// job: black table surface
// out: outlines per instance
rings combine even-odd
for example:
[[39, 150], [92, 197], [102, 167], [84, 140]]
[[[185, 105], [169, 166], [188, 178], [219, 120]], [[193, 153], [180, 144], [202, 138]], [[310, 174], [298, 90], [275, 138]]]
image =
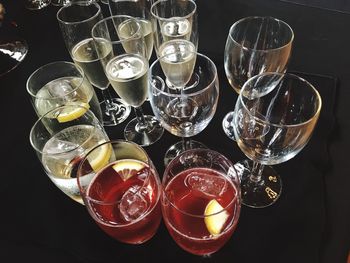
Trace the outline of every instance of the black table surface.
[[[219, 105], [214, 118], [205, 130], [194, 138], [212, 149], [221, 152], [234, 162], [245, 157], [234, 142], [225, 137], [221, 127], [221, 120], [227, 112], [233, 109], [237, 96], [228, 83], [223, 71], [223, 50], [230, 25], [240, 18], [253, 15], [274, 16], [287, 22], [296, 33], [289, 70], [297, 72], [312, 82], [320, 92], [323, 99], [322, 114], [312, 138], [303, 151], [290, 161], [274, 166], [283, 179], [283, 192], [277, 203], [265, 209], [242, 208], [238, 227], [229, 242], [219, 251], [208, 258], [191, 255], [179, 248], [169, 235], [163, 223], [154, 237], [143, 245], [126, 245], [112, 239], [99, 229], [83, 206], [71, 200], [52, 184], [44, 172], [38, 159], [30, 145], [28, 136], [31, 127], [37, 118], [31, 104], [25, 86], [27, 78], [37, 68], [47, 63], [60, 60], [71, 60], [64, 44], [56, 19], [57, 7], [52, 6], [38, 11], [26, 10], [22, 1], [2, 0], [7, 9], [7, 19], [17, 21], [19, 34], [28, 41], [29, 52], [26, 58], [15, 70], [0, 78], [1, 93], [1, 134], [3, 139], [1, 143], [2, 168], [0, 188], [1, 203], [0, 230], [0, 262], [21, 262], [25, 260], [32, 262], [138, 262], [145, 260], [159, 262], [291, 262], [314, 263], [318, 262], [345, 263], [350, 243], [350, 175], [349, 171], [350, 121], [348, 103], [350, 96], [350, 36], [349, 31], [350, 15], [327, 10], [271, 0], [197, 0], [199, 20], [199, 51], [213, 59], [218, 69], [220, 80], [220, 94]], [[161, 177], [164, 170], [162, 159], [166, 148], [180, 139], [166, 132], [156, 144], [145, 148], [154, 162]], [[113, 128], [106, 128], [111, 139], [123, 138], [123, 124]], [[149, 104], [145, 103], [145, 112], [151, 112]], [[105, 15], [108, 9], [104, 6]]]

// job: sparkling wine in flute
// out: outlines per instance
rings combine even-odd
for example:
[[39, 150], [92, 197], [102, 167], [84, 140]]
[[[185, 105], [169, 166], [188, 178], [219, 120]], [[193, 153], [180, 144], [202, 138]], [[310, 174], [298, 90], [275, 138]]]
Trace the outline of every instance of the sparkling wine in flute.
[[173, 20], [164, 22], [161, 26], [161, 31], [164, 41], [164, 42], [176, 39], [179, 39], [190, 40], [191, 32], [191, 27], [192, 27], [191, 23], [188, 19], [184, 19], [179, 17], [174, 17]]
[[171, 83], [175, 88], [180, 89], [184, 88], [191, 78], [196, 60], [195, 52], [196, 48], [192, 42], [185, 40], [172, 40], [162, 44], [159, 49], [159, 55], [161, 58], [160, 63], [164, 73], [166, 75], [167, 81]]
[[[103, 68], [103, 64], [108, 62], [113, 56], [112, 51], [112, 45], [107, 40], [101, 39], [95, 43], [93, 39], [89, 38], [84, 40], [80, 42], [74, 46], [71, 52], [73, 61], [80, 66], [83, 70], [92, 84], [96, 87], [103, 89], [108, 87], [109, 82], [104, 72]], [[102, 54], [99, 58], [98, 54]], [[98, 48], [98, 50], [95, 49]]]
[[146, 99], [148, 94], [148, 60], [141, 55], [133, 54], [124, 54], [114, 58], [107, 63], [106, 70], [107, 76], [112, 86], [120, 97], [128, 104], [134, 107], [140, 107]]
[[[149, 60], [150, 59], [153, 49], [153, 35], [152, 24], [150, 20], [144, 19], [137, 19], [140, 24], [145, 43], [146, 49], [146, 56]], [[127, 39], [131, 37], [135, 32], [134, 27], [132, 23], [131, 24], [132, 20], [126, 20], [119, 25], [118, 30], [118, 35], [120, 39]], [[131, 41], [126, 42], [122, 43], [124, 48], [127, 53], [133, 53], [133, 46], [131, 45], [136, 44]]]
[[36, 97], [34, 103], [36, 110], [39, 116], [43, 116], [44, 114], [57, 107], [68, 104], [77, 103], [81, 102], [89, 104], [89, 107], [99, 119], [102, 115], [97, 96], [93, 91], [91, 85], [87, 79], [83, 79], [78, 77], [64, 77], [53, 80], [46, 84], [37, 92]]
[[[42, 151], [42, 162], [49, 177], [53, 182], [60, 189], [74, 200], [83, 203], [80, 195], [76, 177], [77, 168], [84, 154], [97, 145], [109, 140], [103, 131], [90, 125], [76, 125], [67, 128], [54, 135], [51, 139], [47, 141]], [[103, 156], [109, 151], [105, 151], [106, 148], [104, 148], [97, 154]], [[103, 159], [96, 155], [96, 160], [103, 160]]]

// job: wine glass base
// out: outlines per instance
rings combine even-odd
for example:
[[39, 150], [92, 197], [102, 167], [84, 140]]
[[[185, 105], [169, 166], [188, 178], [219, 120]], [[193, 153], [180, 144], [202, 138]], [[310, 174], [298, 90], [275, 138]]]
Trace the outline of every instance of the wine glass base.
[[1, 76], [11, 71], [17, 67], [24, 59], [27, 54], [28, 50], [28, 46], [25, 40], [15, 39], [13, 40], [0, 40], [0, 76]]
[[67, 4], [68, 2], [69, 4], [69, 0], [51, 0], [51, 4], [55, 6], [63, 6]]
[[25, 7], [30, 10], [38, 10], [43, 8], [47, 6], [51, 3], [51, 0], [26, 0]]
[[273, 204], [277, 201], [281, 194], [282, 190], [282, 182], [280, 177], [271, 166], [265, 166], [261, 176], [261, 180], [259, 182], [255, 182], [250, 179], [250, 172], [252, 169], [253, 162], [250, 160], [245, 160], [240, 162], [239, 162], [234, 165], [241, 179], [241, 190], [242, 204], [249, 207], [254, 208], [262, 208], [267, 207]]
[[170, 162], [172, 160], [186, 150], [194, 149], [199, 148], [207, 149], [209, 147], [206, 147], [203, 143], [196, 141], [192, 140], [188, 140], [187, 142], [186, 140], [186, 148], [184, 148], [183, 141], [178, 142], [169, 147], [169, 148], [165, 154], [164, 161], [164, 165], [167, 166]]
[[148, 115], [144, 115], [145, 120], [148, 124], [146, 128], [142, 128], [139, 124], [137, 118], [132, 119], [126, 126], [124, 130], [124, 136], [126, 140], [134, 142], [141, 146], [148, 146], [154, 143], [159, 140], [162, 135], [163, 135], [164, 129], [160, 124], [158, 120], [153, 116]]
[[229, 138], [234, 141], [236, 141], [234, 134], [234, 128], [232, 124], [235, 113], [236, 112], [232, 111], [228, 113], [227, 113], [223, 119], [222, 123], [222, 127], [224, 131], [228, 138]]
[[103, 125], [106, 126], [115, 126], [121, 123], [127, 119], [131, 111], [131, 107], [128, 105], [122, 100], [118, 98], [113, 98], [111, 103], [108, 108], [107, 106], [106, 108], [106, 102], [104, 101], [100, 103], [101, 111], [102, 109], [103, 119]]

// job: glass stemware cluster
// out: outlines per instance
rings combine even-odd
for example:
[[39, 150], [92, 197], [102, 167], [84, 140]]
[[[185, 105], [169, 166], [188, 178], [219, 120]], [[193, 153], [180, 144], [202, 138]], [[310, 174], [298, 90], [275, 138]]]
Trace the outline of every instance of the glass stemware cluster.
[[[66, 194], [86, 207], [89, 213], [101, 229], [116, 240], [131, 244], [144, 243], [156, 233], [162, 216], [171, 235], [181, 248], [193, 254], [207, 256], [219, 250], [233, 234], [239, 219], [241, 204], [256, 208], [266, 207], [276, 202], [281, 193], [282, 185], [280, 176], [269, 166], [290, 160], [305, 147], [318, 120], [322, 103], [319, 93], [310, 83], [295, 75], [286, 73], [294, 34], [287, 23], [271, 17], [248, 17], [235, 22], [230, 29], [225, 48], [224, 61], [225, 72], [230, 84], [239, 93], [234, 112], [224, 117], [223, 128], [229, 137], [235, 139], [241, 150], [249, 159], [234, 164], [221, 154], [206, 148], [202, 143], [188, 139], [203, 131], [214, 117], [219, 99], [219, 85], [217, 69], [213, 61], [197, 51], [198, 41], [197, 6], [193, 0], [158, 0], [151, 5], [146, 0], [109, 0], [110, 17], [103, 18], [99, 4], [94, 1], [68, 3], [58, 11], [57, 17], [66, 46], [74, 62], [54, 62], [39, 68], [28, 79], [27, 88], [39, 118], [30, 132], [30, 141], [50, 179]], [[166, 128], [172, 134], [183, 139], [166, 150], [164, 158], [165, 170], [161, 184], [156, 168], [143, 148], [158, 141]], [[131, 105], [137, 117], [127, 123], [124, 130], [125, 140], [110, 141], [103, 127], [117, 125], [128, 117]], [[143, 114], [142, 107], [148, 97], [154, 116]], [[103, 99], [100, 104], [92, 85], [101, 91]], [[121, 99], [113, 98], [108, 89], [109, 83]], [[154, 47], [156, 58], [149, 67]]]

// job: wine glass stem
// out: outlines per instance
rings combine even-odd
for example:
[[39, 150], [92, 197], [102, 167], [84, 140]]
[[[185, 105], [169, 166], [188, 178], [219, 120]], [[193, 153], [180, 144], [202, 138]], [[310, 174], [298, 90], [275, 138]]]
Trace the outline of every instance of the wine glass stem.
[[137, 132], [147, 130], [148, 126], [148, 124], [144, 116], [141, 106], [139, 107], [134, 107], [134, 111], [136, 116], [136, 118], [138, 122], [136, 126], [136, 130], [139, 131]]
[[261, 176], [264, 169], [264, 165], [257, 162], [253, 162], [253, 164], [250, 176], [250, 180], [255, 183], [259, 183], [261, 180]]
[[107, 111], [112, 110], [116, 110], [115, 107], [112, 102], [112, 97], [108, 88], [104, 89], [102, 89], [102, 96], [105, 102], [106, 107]]
[[190, 139], [187, 137], [182, 137], [182, 151], [185, 151], [190, 149], [191, 148], [190, 145]]

